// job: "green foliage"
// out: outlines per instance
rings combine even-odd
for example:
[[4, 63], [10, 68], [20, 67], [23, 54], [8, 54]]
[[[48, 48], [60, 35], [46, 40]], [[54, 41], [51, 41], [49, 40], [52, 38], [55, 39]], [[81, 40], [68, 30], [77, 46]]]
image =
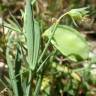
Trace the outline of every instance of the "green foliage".
[[[91, 65], [96, 62], [95, 57], [93, 59], [89, 60], [89, 55], [90, 51], [87, 42], [80, 32], [73, 28], [67, 25], [63, 24], [61, 24], [61, 19], [66, 16], [71, 17], [72, 20], [76, 21], [80, 20], [85, 16], [88, 14], [87, 8], [83, 8], [73, 9], [62, 14], [51, 27], [46, 30], [45, 25], [44, 27], [41, 21], [46, 22], [40, 16], [39, 21], [38, 18], [42, 13], [37, 15], [38, 12], [33, 14], [33, 9], [36, 11], [34, 5], [34, 9], [32, 4], [35, 4], [36, 0], [26, 0], [25, 11], [26, 12], [22, 13], [22, 18], [24, 18], [24, 23], [22, 28], [20, 25], [12, 14], [10, 14], [12, 19], [8, 19], [7, 22], [4, 22], [4, 28], [7, 27], [8, 29], [8, 33], [6, 34], [7, 46], [5, 43], [6, 49], [5, 47], [6, 53], [6, 59], [8, 66], [8, 70], [9, 76], [5, 78], [8, 83], [8, 87], [13, 96], [61, 96], [65, 95], [72, 96], [79, 96], [86, 95], [90, 96], [91, 92], [96, 92], [92, 89], [90, 89], [89, 83], [94, 84], [96, 83], [96, 78], [91, 74], [92, 70]], [[40, 2], [38, 0], [36, 7], [40, 8], [40, 10], [44, 8], [45, 12], [43, 15], [47, 14], [45, 6], [43, 8], [42, 4], [41, 0], [40, 1]], [[57, 0], [56, 4], [57, 6], [59, 1], [62, 5], [62, 6], [54, 7], [55, 3], [52, 1], [53, 4], [48, 7], [52, 7], [56, 8], [56, 10], [62, 7], [63, 8], [63, 4], [61, 3], [65, 0], [60, 0], [60, 1]], [[46, 23], [46, 27], [48, 27], [48, 23]], [[48, 41], [46, 43], [46, 36]], [[94, 81], [91, 77], [95, 78]], [[49, 3], [52, 0], [48, 0]], [[39, 7], [39, 2], [41, 4]], [[67, 18], [64, 18], [64, 22], [65, 20]], [[44, 29], [46, 31], [43, 33]], [[77, 61], [78, 62], [73, 62], [73, 61]], [[58, 17], [58, 15], [55, 16]], [[42, 30], [42, 32], [39, 31]], [[60, 14], [62, 13], [61, 11]], [[86, 60], [87, 62], [84, 61]], [[85, 66], [88, 65], [87, 67]]]
[[26, 91], [25, 96], [28, 96], [34, 94], [30, 91], [32, 90], [32, 85], [31, 87], [32, 82], [31, 82], [33, 77], [32, 77], [34, 72], [37, 70], [34, 70], [36, 67], [38, 59], [39, 48], [40, 40], [40, 31], [38, 22], [34, 20], [33, 15], [33, 13], [31, 12], [33, 12], [31, 4], [31, 0], [26, 0], [25, 12], [24, 17], [24, 30], [25, 34], [26, 42], [28, 53], [27, 60], [29, 67], [28, 68], [30, 69], [29, 72], [28, 82], [26, 82], [30, 84], [26, 85]]

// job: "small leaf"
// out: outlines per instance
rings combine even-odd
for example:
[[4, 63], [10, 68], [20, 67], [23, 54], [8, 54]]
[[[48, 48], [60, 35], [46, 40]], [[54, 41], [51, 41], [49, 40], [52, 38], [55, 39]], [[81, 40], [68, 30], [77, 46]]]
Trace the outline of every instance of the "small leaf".
[[[86, 41], [78, 31], [68, 26], [62, 25], [57, 25], [57, 28], [53, 37], [51, 41], [51, 42], [63, 55], [68, 56], [71, 60], [78, 61], [76, 60], [86, 59], [88, 58], [89, 50], [88, 45]], [[53, 27], [52, 26], [47, 30], [46, 31], [43, 35], [48, 37], [48, 39], [51, 35], [51, 32]]]

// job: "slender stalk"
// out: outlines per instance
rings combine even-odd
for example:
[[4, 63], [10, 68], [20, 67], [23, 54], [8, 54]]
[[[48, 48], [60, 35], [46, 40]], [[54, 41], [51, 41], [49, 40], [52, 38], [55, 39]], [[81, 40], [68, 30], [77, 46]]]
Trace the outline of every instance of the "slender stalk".
[[[27, 85], [26, 89], [26, 93], [25, 96], [33, 96], [31, 95], [32, 93], [31, 89], [32, 85], [31, 87], [32, 83], [31, 80], [32, 82], [32, 73], [33, 72], [29, 71], [29, 75], [27, 84], [25, 85]], [[31, 93], [30, 94], [30, 92], [31, 92]]]
[[38, 61], [38, 65], [39, 64], [43, 57], [48, 47], [53, 36], [55, 32], [56, 28], [58, 24], [57, 22], [56, 24], [54, 24], [52, 32], [52, 34], [49, 39], [41, 55]]
[[48, 55], [45, 60], [41, 63], [36, 72], [38, 73], [42, 70], [45, 63], [51, 55]]
[[48, 47], [53, 36], [56, 30], [57, 26], [62, 18], [68, 14], [69, 13], [64, 13], [66, 14], [61, 15], [58, 19], [54, 24], [52, 32], [51, 31], [52, 34], [49, 39], [41, 55], [38, 61], [38, 65], [39, 64], [43, 57]]
[[43, 75], [41, 73], [39, 77], [40, 78], [38, 78], [35, 90], [34, 95], [34, 96], [38, 96], [38, 95], [40, 91], [42, 80]]

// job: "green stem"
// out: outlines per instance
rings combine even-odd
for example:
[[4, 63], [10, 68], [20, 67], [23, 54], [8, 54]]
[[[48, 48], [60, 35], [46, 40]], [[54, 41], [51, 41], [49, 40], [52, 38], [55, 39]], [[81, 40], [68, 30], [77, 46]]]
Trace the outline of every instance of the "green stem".
[[40, 91], [42, 80], [43, 75], [41, 73], [40, 75], [37, 82], [34, 94], [34, 96], [38, 96], [38, 95]]
[[53, 36], [56, 30], [57, 26], [62, 18], [68, 14], [69, 13], [64, 13], [66, 14], [61, 15], [58, 19], [54, 24], [52, 32], [52, 34], [49, 39], [41, 55], [38, 61], [38, 65], [39, 64], [43, 57], [48, 47]]

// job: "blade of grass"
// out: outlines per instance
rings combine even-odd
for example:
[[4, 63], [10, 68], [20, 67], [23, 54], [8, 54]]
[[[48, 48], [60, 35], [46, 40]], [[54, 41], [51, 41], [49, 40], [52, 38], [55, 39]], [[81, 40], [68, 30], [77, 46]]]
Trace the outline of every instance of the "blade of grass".
[[38, 62], [37, 63], [38, 57], [39, 53], [38, 55], [39, 51], [40, 41], [40, 30], [38, 22], [35, 20], [34, 21], [34, 33], [35, 31], [34, 36], [34, 49], [33, 60], [33, 64], [32, 62], [33, 66], [33, 69], [35, 69]]
[[43, 68], [45, 64], [48, 59], [53, 53], [52, 51], [52, 53], [48, 55], [46, 59], [41, 63], [43, 64], [40, 64], [40, 65], [36, 72], [38, 73], [36, 74], [40, 74], [37, 81], [36, 87], [34, 92], [34, 96], [38, 96], [40, 91], [42, 81], [43, 73], [42, 75], [43, 71], [44, 68]]
[[5, 82], [1, 79], [0, 78], [0, 83], [2, 83], [5, 88], [9, 88], [8, 87]]
[[4, 23], [2, 26], [0, 23], [0, 26], [5, 27], [13, 31], [17, 32], [21, 32], [21, 31], [17, 29], [12, 27], [13, 26], [9, 26], [11, 25], [5, 22]]
[[12, 58], [10, 58], [10, 51], [12, 44], [12, 40], [14, 40], [12, 36], [12, 34], [9, 39], [7, 44], [8, 44], [6, 51], [6, 58], [9, 70], [9, 75], [11, 83], [11, 86], [13, 90], [14, 96], [19, 96], [18, 93], [17, 85], [16, 82], [14, 70], [14, 65], [13, 67], [14, 63], [12, 60]]
[[25, 14], [24, 19], [24, 29], [25, 35], [27, 42], [27, 46], [28, 52], [27, 61], [29, 65], [29, 66], [33, 71], [33, 64], [32, 66], [33, 58], [33, 54], [34, 48], [33, 50], [34, 42], [34, 24], [33, 17], [31, 4], [31, 0], [26, 0], [25, 12], [24, 16]]
[[[13, 28], [21, 32], [21, 28], [19, 28], [17, 24], [13, 21], [11, 19], [7, 19], [7, 20], [6, 24], [10, 26], [9, 27]], [[4, 21], [4, 23], [5, 23], [5, 22]], [[8, 22], [8, 23], [7, 24], [7, 22]]]
[[18, 29], [20, 29], [22, 31], [21, 27], [19, 23], [10, 11], [9, 12], [13, 20], [18, 27]]
[[46, 59], [42, 62], [37, 70], [37, 74], [38, 73], [42, 70], [45, 63], [51, 55], [48, 55]]
[[42, 82], [42, 78], [43, 76], [44, 75], [40, 74], [37, 81], [36, 87], [34, 92], [34, 96], [40, 96], [37, 94], [39, 94]]
[[32, 88], [31, 84], [32, 84], [31, 80], [32, 82], [32, 70], [34, 69], [34, 65], [31, 63], [33, 63], [33, 59], [34, 47], [33, 48], [34, 44], [34, 23], [33, 16], [33, 12], [31, 4], [31, 0], [26, 0], [25, 12], [24, 17], [24, 29], [25, 35], [27, 42], [27, 47], [28, 53], [27, 60], [29, 67], [29, 69], [31, 69], [29, 72], [28, 81], [27, 82], [25, 96], [31, 96], [32, 92], [31, 94], [29, 93], [33, 91], [32, 90], [31, 86]]
[[[18, 75], [19, 74], [20, 74], [21, 65], [22, 61], [21, 58], [21, 54], [18, 44], [17, 46], [17, 52], [15, 62], [15, 74], [17, 82], [17, 84], [18, 92], [19, 96], [23, 96], [23, 92], [21, 82], [21, 75]], [[18, 76], [16, 76], [17, 74]]]

